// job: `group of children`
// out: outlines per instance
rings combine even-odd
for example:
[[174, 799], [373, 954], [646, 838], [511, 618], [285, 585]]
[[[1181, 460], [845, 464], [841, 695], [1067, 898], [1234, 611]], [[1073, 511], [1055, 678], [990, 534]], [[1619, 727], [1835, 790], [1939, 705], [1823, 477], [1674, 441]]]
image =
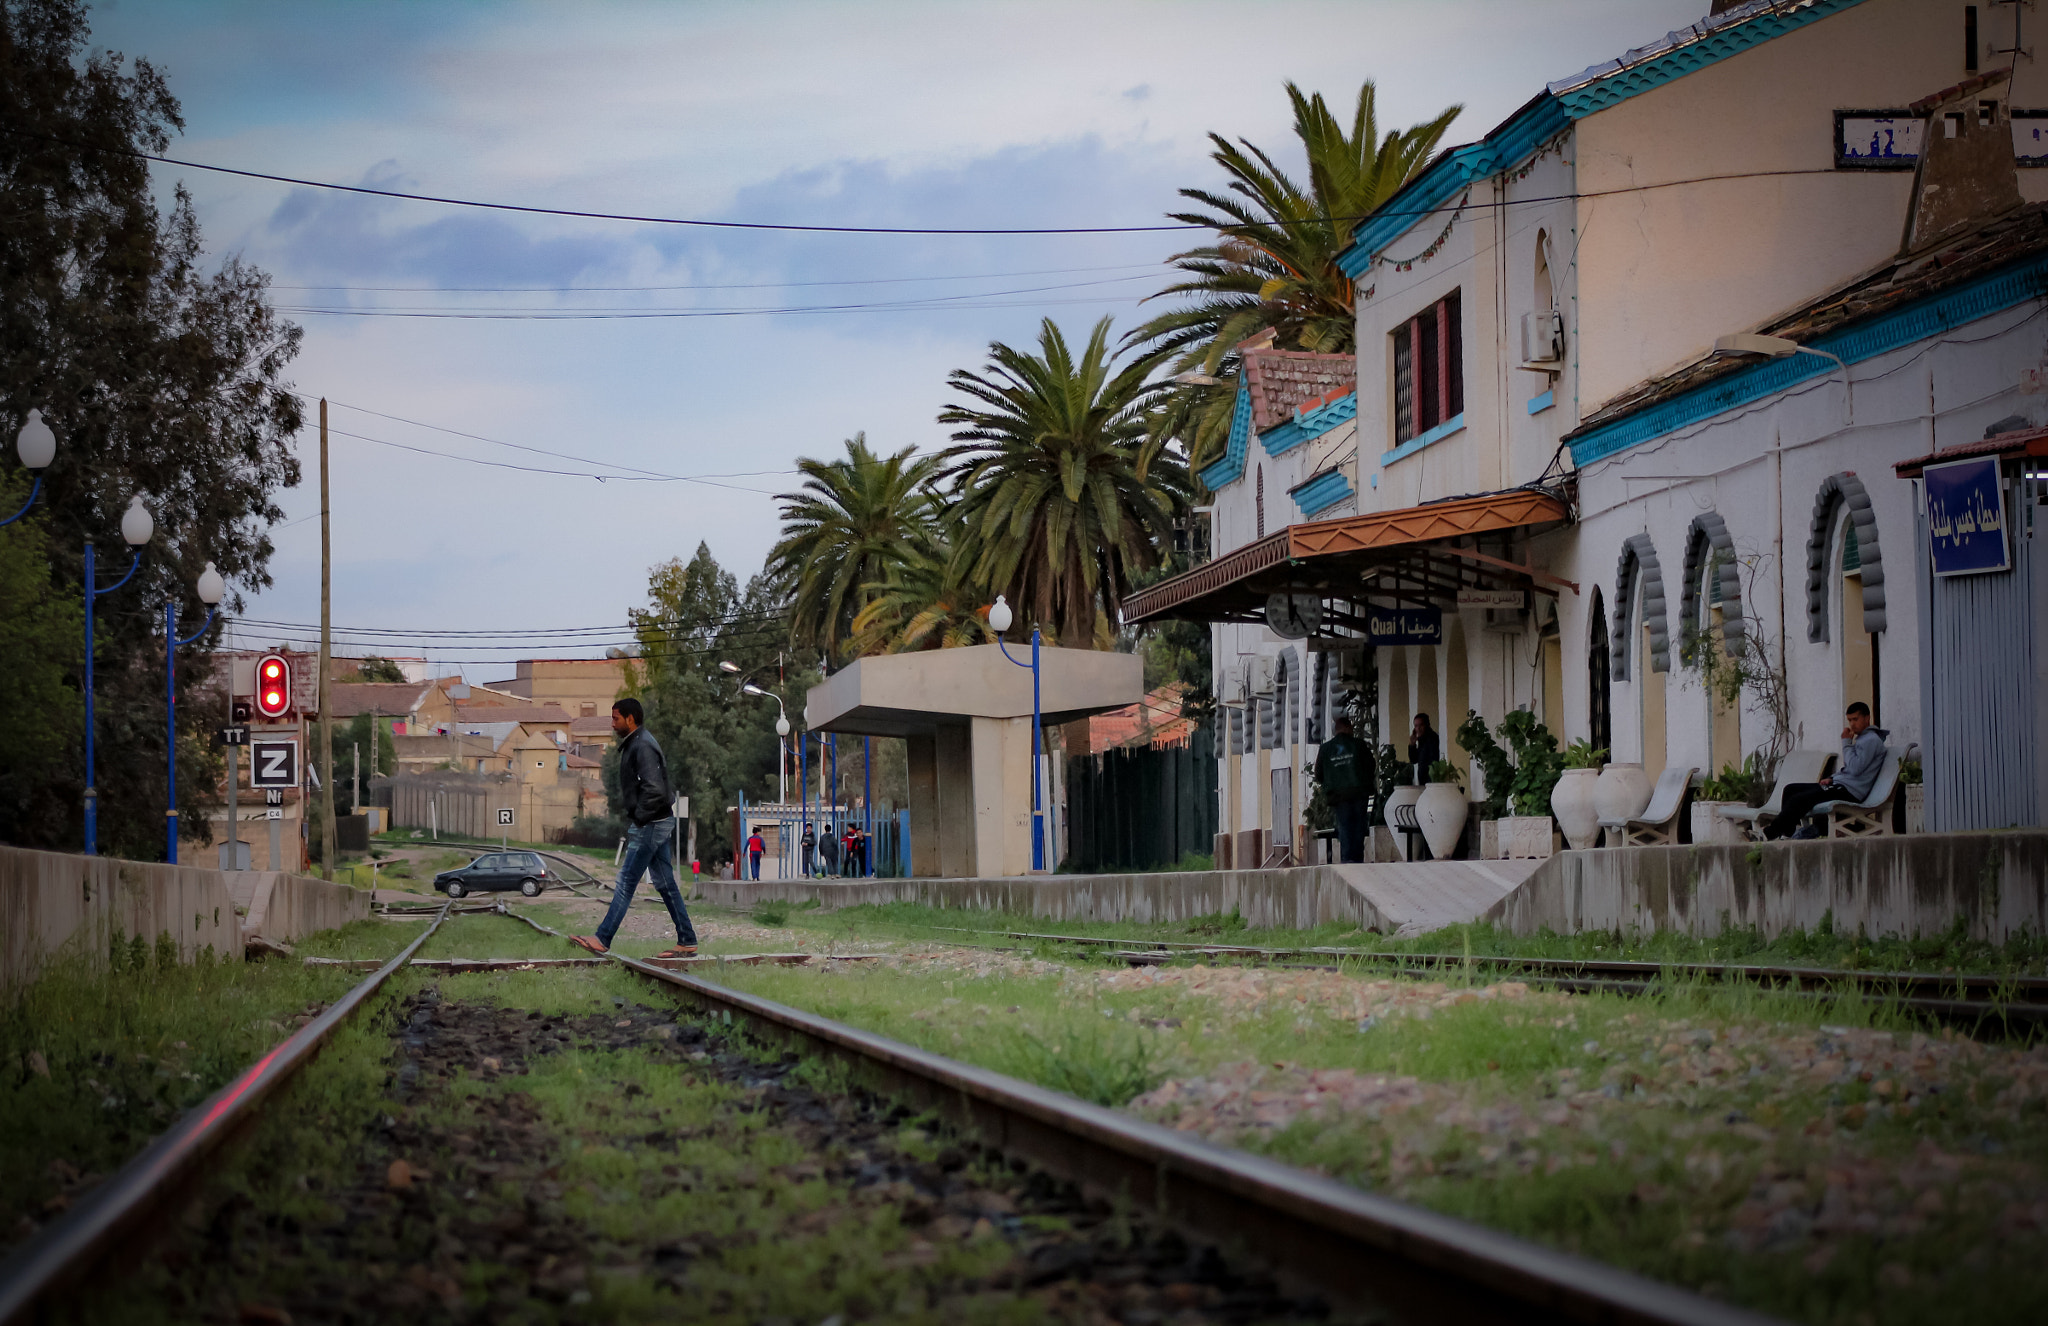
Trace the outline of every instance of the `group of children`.
[[[862, 877], [867, 876], [870, 836], [856, 823], [848, 823], [837, 836], [828, 822], [822, 838], [808, 822], [804, 827], [800, 841], [802, 872], [805, 877], [829, 876]], [[750, 833], [745, 846], [750, 878], [760, 880], [761, 861], [766, 849], [765, 841], [758, 827]]]

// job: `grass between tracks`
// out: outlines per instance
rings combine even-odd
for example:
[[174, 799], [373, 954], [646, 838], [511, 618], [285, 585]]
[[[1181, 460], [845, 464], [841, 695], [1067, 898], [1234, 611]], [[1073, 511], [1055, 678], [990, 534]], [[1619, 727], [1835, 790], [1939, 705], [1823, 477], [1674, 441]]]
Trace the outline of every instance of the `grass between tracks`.
[[[1682, 985], [1650, 999], [1552, 994], [1473, 973], [1432, 982], [1385, 980], [1360, 963], [1338, 973], [1176, 966], [1136, 969], [1038, 954], [925, 950], [880, 968], [725, 968], [717, 980], [1368, 1187], [1764, 1310], [1811, 1322], [2035, 1321], [2048, 1311], [2048, 1053], [2036, 1046], [1989, 1046], [1918, 1027], [1889, 1005], [1850, 994], [1824, 1003], [1711, 984]], [[791, 914], [789, 921], [874, 938], [898, 918]], [[1022, 919], [947, 912], [945, 921], [999, 931]]]

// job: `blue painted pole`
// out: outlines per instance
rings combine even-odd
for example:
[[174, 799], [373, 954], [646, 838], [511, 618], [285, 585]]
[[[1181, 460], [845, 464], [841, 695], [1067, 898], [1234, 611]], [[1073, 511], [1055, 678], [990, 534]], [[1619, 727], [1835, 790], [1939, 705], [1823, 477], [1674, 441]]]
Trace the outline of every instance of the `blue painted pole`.
[[26, 503], [15, 513], [0, 522], [0, 526], [8, 525], [26, 515], [35, 502], [40, 490], [41, 477], [39, 472], [35, 477], [31, 492]]
[[84, 855], [97, 856], [97, 832], [94, 731], [94, 600], [96, 596], [96, 565], [93, 545], [88, 540], [84, 552], [84, 588], [85, 592], [84, 731], [85, 781], [84, 798]]
[[1032, 663], [1034, 703], [1032, 737], [1033, 870], [1040, 871], [1045, 870], [1045, 850], [1040, 779], [1041, 707], [1040, 680], [1040, 631], [1034, 627], [1032, 638]]
[[[830, 733], [826, 739], [826, 750], [820, 758], [828, 763], [828, 790], [826, 799], [827, 813], [838, 815], [839, 807], [836, 761], [836, 733]], [[831, 827], [835, 837], [843, 840], [843, 824], [836, 824]], [[835, 859], [833, 854], [827, 854], [826, 860]], [[842, 858], [840, 865], [842, 873], [844, 864]]]
[[808, 852], [803, 845], [802, 837], [809, 824], [807, 757], [808, 732], [798, 732], [797, 737], [797, 754], [799, 769], [800, 811], [797, 844], [800, 877], [809, 877], [811, 864]]
[[874, 811], [872, 766], [873, 748], [871, 735], [864, 738], [864, 753], [863, 764], [865, 781], [864, 798], [864, 873], [871, 878], [875, 875], [874, 826]]

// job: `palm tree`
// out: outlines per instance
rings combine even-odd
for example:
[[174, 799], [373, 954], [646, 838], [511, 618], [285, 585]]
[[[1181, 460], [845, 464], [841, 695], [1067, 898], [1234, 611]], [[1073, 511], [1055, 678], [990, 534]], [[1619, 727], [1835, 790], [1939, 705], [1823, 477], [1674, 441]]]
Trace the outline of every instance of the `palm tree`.
[[931, 484], [940, 463], [936, 457], [916, 457], [912, 446], [884, 458], [871, 451], [862, 432], [847, 441], [844, 460], [799, 459], [798, 470], [807, 477], [800, 491], [781, 494], [782, 537], [769, 553], [766, 571], [789, 589], [792, 641], [836, 652], [874, 586], [883, 582], [890, 568], [919, 554], [929, 546], [935, 515]]
[[853, 654], [895, 653], [989, 643], [996, 639], [985, 617], [989, 597], [966, 578], [964, 565], [948, 544], [938, 541], [891, 568], [882, 584], [868, 586], [870, 598], [854, 620], [849, 649]]
[[967, 581], [1007, 595], [1022, 617], [1053, 628], [1071, 646], [1098, 642], [1112, 635], [1133, 570], [1156, 565], [1186, 490], [1185, 468], [1148, 438], [1147, 413], [1167, 384], [1146, 381], [1164, 356], [1146, 352], [1117, 369], [1106, 317], [1096, 324], [1078, 360], [1051, 319], [1042, 322], [1037, 356], [993, 342], [984, 373], [955, 370], [948, 385], [969, 401], [946, 408], [937, 421], [957, 426], [941, 477], [953, 479], [955, 550]]
[[1194, 467], [1208, 460], [1226, 434], [1234, 402], [1238, 347], [1245, 339], [1271, 328], [1279, 348], [1341, 354], [1355, 348], [1355, 287], [1336, 264], [1360, 220], [1386, 202], [1425, 165], [1462, 106], [1454, 105], [1426, 124], [1379, 134], [1375, 85], [1367, 80], [1361, 87], [1348, 134], [1319, 94], [1306, 97], [1292, 81], [1285, 86], [1294, 110], [1294, 131], [1309, 165], [1307, 188], [1294, 181], [1265, 151], [1242, 139], [1237, 145], [1212, 132], [1213, 158], [1231, 177], [1226, 193], [1184, 188], [1179, 194], [1214, 210], [1171, 214], [1175, 220], [1218, 231], [1219, 241], [1178, 254], [1171, 261], [1190, 277], [1152, 297], [1191, 296], [1193, 302], [1154, 318], [1131, 334], [1132, 341], [1178, 356], [1172, 371], [1214, 379], [1175, 393], [1154, 422], [1155, 434], [1181, 440]]

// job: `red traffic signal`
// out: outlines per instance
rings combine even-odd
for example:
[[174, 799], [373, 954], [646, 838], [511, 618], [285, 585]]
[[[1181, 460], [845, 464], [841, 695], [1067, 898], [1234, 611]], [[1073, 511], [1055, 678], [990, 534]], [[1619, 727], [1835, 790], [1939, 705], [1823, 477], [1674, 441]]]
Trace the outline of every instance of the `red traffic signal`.
[[260, 660], [257, 667], [257, 689], [255, 698], [258, 714], [267, 719], [281, 719], [291, 708], [291, 680], [289, 663], [282, 655], [268, 654]]

